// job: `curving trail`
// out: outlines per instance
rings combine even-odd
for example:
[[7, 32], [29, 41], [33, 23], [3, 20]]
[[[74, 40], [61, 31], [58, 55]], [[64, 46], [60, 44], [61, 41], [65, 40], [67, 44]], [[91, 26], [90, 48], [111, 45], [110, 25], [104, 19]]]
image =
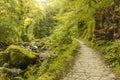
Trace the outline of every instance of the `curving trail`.
[[115, 74], [112, 72], [111, 71], [109, 67], [105, 65], [105, 64], [100, 57], [100, 55], [95, 51], [90, 48], [81, 41], [79, 41], [79, 42], [81, 46], [80, 50], [80, 54], [78, 55], [73, 67], [71, 71], [70, 69], [70, 73], [69, 71], [67, 75], [66, 73], [66, 76], [62, 79], [60, 80], [117, 80], [119, 79], [115, 79]]

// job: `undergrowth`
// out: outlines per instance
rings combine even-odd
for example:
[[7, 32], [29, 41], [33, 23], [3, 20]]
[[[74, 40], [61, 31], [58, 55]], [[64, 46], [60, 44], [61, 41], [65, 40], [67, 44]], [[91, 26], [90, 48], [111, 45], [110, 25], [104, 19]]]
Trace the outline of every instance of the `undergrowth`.
[[37, 64], [29, 68], [29, 69], [25, 74], [25, 75], [27, 78], [27, 80], [57, 80], [61, 77], [64, 72], [66, 72], [67, 69], [70, 65], [74, 58], [74, 53], [73, 53], [76, 49], [78, 47], [78, 43], [77, 41], [73, 41], [72, 43], [68, 45], [64, 45], [58, 46], [56, 50], [58, 50], [54, 53], [56, 54], [52, 56], [44, 61], [43, 62], [39, 67], [39, 64]]
[[87, 44], [91, 45], [89, 46], [97, 50], [98, 51], [99, 51], [103, 54], [105, 59], [110, 66], [111, 67], [115, 70], [114, 71], [120, 74], [120, 40], [113, 41], [115, 42], [100, 40], [102, 41], [91, 42], [87, 41], [86, 40]]

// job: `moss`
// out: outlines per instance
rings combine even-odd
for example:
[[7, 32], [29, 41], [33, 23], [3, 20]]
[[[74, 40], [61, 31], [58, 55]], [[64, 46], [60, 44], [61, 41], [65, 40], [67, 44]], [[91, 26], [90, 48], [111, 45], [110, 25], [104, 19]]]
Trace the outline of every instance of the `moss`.
[[24, 67], [25, 67], [29, 64], [31, 64], [35, 62], [37, 57], [36, 58], [36, 54], [34, 52], [30, 51], [29, 51], [18, 46], [12, 45], [11, 46], [10, 45], [6, 51], [8, 53], [9, 53], [10, 56], [8, 57], [10, 57], [10, 61], [9, 62], [11, 66], [16, 67], [21, 67], [19, 68]]
[[0, 80], [11, 80], [9, 79], [8, 79], [5, 73], [3, 73], [0, 69]]
[[5, 52], [0, 52], [0, 66], [4, 65], [7, 61], [8, 63], [9, 58], [7, 53]]
[[5, 50], [6, 51], [0, 54], [1, 57], [0, 62], [2, 62], [1, 66], [2, 65], [4, 64], [2, 63], [9, 63], [9, 67], [25, 68], [28, 67], [26, 66], [35, 62], [37, 58], [36, 53], [35, 53], [31, 51], [29, 51], [18, 46], [12, 45], [10, 46]]

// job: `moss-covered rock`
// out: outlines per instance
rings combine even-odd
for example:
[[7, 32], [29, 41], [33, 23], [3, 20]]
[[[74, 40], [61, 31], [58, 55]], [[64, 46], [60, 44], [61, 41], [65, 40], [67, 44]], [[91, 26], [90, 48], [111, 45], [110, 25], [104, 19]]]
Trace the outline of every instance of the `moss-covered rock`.
[[23, 70], [15, 68], [10, 68], [0, 67], [0, 80], [23, 80], [21, 76], [19, 76], [23, 71]]
[[10, 67], [24, 68], [22, 69], [26, 68], [29, 64], [31, 64], [35, 63], [37, 58], [37, 54], [31, 51], [25, 50], [27, 49], [22, 48], [19, 46], [12, 45], [10, 46], [2, 53], [0, 53], [0, 65], [4, 65], [2, 64], [7, 63], [9, 64], [9, 68]]
[[10, 56], [5, 52], [0, 52], [0, 66], [3, 66], [4, 64], [4, 63], [8, 62], [9, 58], [8, 56]]
[[27, 65], [35, 63], [35, 62], [37, 58], [37, 57], [36, 53], [35, 53], [31, 51], [29, 51], [18, 46], [12, 45], [10, 46], [6, 49], [6, 53], [10, 54], [9, 55], [10, 60], [9, 61], [9, 65], [12, 67], [25, 68], [27, 67]]
[[5, 73], [3, 73], [0, 69], [0, 80], [11, 80], [9, 79], [8, 79]]
[[11, 75], [17, 75], [23, 72], [23, 70], [15, 68], [10, 68], [0, 67], [0, 70], [4, 70], [2, 71], [4, 72], [10, 76]]

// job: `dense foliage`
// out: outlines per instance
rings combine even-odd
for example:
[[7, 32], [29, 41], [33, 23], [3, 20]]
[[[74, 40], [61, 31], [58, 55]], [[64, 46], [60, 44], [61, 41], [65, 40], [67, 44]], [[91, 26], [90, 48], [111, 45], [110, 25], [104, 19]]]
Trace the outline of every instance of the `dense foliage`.
[[[1, 44], [4, 43], [12, 43], [16, 41], [18, 42], [19, 41], [29, 40], [33, 39], [33, 29], [34, 25], [38, 23], [38, 21], [42, 18], [42, 12], [40, 8], [39, 4], [37, 4], [37, 2], [33, 0], [28, 1], [26, 0], [1, 0], [0, 3], [0, 22], [1, 20], [0, 25], [0, 40]], [[39, 16], [40, 14], [41, 16]]]
[[120, 1], [118, 0], [48, 0], [44, 1], [40, 4], [35, 0], [0, 0], [0, 52], [0, 79], [5, 80], [52, 80], [59, 79], [62, 74], [66, 71], [66, 69], [74, 59], [74, 53], [73, 55], [74, 49], [75, 51], [78, 46], [78, 42], [77, 44], [76, 38], [81, 38], [90, 41], [90, 45], [94, 48], [104, 53], [105, 55], [106, 60], [109, 61], [110, 65], [116, 69], [118, 71], [120, 71], [120, 50], [119, 52], [120, 42], [119, 40], [120, 36], [120, 27], [119, 29], [120, 21]]
[[[63, 4], [64, 2], [63, 6], [66, 6], [61, 8], [59, 14], [54, 18], [56, 18], [60, 21], [60, 25], [59, 23], [58, 26], [64, 29], [67, 28], [64, 31], [65, 34], [65, 31], [71, 36], [72, 33], [75, 33], [74, 37], [77, 36], [81, 37], [81, 38], [89, 41], [93, 43], [93, 44], [90, 45], [93, 46], [105, 54], [106, 61], [107, 60], [110, 64], [111, 66], [115, 68], [116, 71], [120, 71], [119, 54], [119, 49], [120, 29], [119, 24], [120, 26], [120, 1], [118, 0], [80, 0], [76, 0], [70, 1], [72, 0], [65, 0], [67, 1], [62, 0]], [[67, 7], [66, 5], [67, 3]], [[68, 40], [67, 42], [69, 42]]]
[[33, 31], [35, 38], [39, 38], [38, 39], [46, 37], [52, 34], [53, 31], [55, 26], [57, 23], [57, 21], [52, 17], [55, 16], [57, 14], [58, 10], [58, 8], [54, 7], [51, 5], [49, 4], [51, 3], [47, 3], [47, 4], [44, 8], [43, 13], [44, 11], [44, 15], [45, 17], [41, 20], [40, 20], [38, 24], [36, 24], [33, 30], [34, 32]]

